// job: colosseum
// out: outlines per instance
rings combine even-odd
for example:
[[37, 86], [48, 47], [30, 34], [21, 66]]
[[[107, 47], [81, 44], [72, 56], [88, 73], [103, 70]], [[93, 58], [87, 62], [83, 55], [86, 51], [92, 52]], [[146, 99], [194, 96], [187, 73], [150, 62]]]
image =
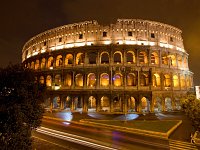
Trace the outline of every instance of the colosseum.
[[22, 61], [25, 66], [35, 70], [36, 79], [42, 84], [46, 84], [48, 91], [48, 97], [45, 101], [45, 106], [50, 109], [71, 111], [90, 112], [119, 113], [133, 113], [148, 112], [171, 111], [180, 109], [180, 98], [193, 88], [193, 74], [188, 67], [188, 54], [184, 48], [182, 36], [181, 35], [182, 31], [179, 29], [170, 25], [153, 21], [137, 19], [118, 19], [116, 23], [104, 26], [99, 24], [94, 20], [66, 25], [46, 31], [35, 36], [25, 43], [22, 52]]

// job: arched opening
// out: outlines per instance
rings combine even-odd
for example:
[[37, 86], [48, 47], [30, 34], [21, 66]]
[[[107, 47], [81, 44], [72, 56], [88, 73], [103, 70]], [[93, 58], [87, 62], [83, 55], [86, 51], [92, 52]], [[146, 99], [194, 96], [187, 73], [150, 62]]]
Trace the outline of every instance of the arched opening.
[[171, 65], [175, 67], [176, 65], [177, 67], [176, 60], [176, 56], [174, 55], [172, 55], [170, 56], [171, 60]]
[[181, 84], [181, 88], [185, 88], [185, 76], [183, 75], [181, 75], [180, 80]]
[[188, 68], [188, 58], [186, 57], [184, 57], [184, 68]]
[[89, 53], [88, 54], [89, 64], [96, 64], [97, 53], [93, 52]]
[[135, 106], [135, 101], [134, 97], [130, 97], [128, 100], [127, 107], [128, 112], [135, 112], [136, 111]]
[[75, 110], [81, 112], [82, 110], [82, 104], [83, 106], [82, 98], [78, 96], [74, 98], [73, 101], [73, 110]]
[[91, 96], [90, 96], [88, 100], [88, 112], [96, 112], [96, 101], [95, 97]]
[[116, 87], [121, 86], [122, 86], [123, 82], [123, 78], [121, 74], [120, 73], [116, 73], [113, 78], [114, 84], [114, 86], [118, 86]]
[[32, 60], [31, 65], [31, 69], [34, 69], [35, 68], [35, 64]]
[[61, 75], [57, 74], [55, 77], [55, 86], [60, 86], [61, 84]]
[[40, 76], [39, 82], [42, 84], [44, 84], [44, 76]]
[[46, 86], [52, 86], [52, 78], [49, 74], [46, 78]]
[[53, 66], [53, 57], [49, 57], [47, 65], [48, 68], [52, 68]]
[[127, 57], [126, 60], [127, 58], [127, 63], [130, 64], [132, 64], [136, 62], [135, 53], [132, 51], [128, 51], [127, 53]]
[[90, 87], [95, 87], [96, 85], [96, 77], [94, 73], [90, 73], [89, 75], [88, 73], [87, 82], [87, 86]]
[[141, 111], [144, 112], [149, 112], [149, 104], [150, 106], [149, 101], [146, 97], [142, 97], [140, 104], [141, 108]]
[[122, 56], [121, 52], [118, 51], [114, 53], [114, 63], [118, 63], [116, 64], [121, 63], [122, 63]]
[[135, 73], [129, 73], [127, 76], [127, 86], [136, 86], [136, 77]]
[[106, 52], [102, 52], [100, 56], [101, 62], [101, 64], [109, 64], [109, 54]]
[[161, 98], [157, 97], [156, 96], [154, 103], [154, 112], [161, 112], [162, 110], [162, 102]]
[[182, 56], [178, 55], [177, 57], [178, 63], [178, 67], [181, 68], [182, 68]]
[[165, 111], [172, 111], [172, 102], [171, 98], [167, 97], [165, 99]]
[[109, 75], [106, 73], [102, 73], [100, 76], [100, 85], [105, 87], [109, 86]]
[[72, 78], [71, 74], [67, 73], [65, 76], [64, 81], [64, 85], [70, 87], [72, 84]]
[[39, 65], [39, 60], [36, 60], [35, 64], [35, 68], [36, 70], [39, 69], [40, 63]]
[[81, 74], [77, 74], [75, 78], [75, 83], [77, 87], [83, 87], [83, 75]]
[[177, 110], [181, 110], [181, 107], [180, 98], [176, 97], [175, 100], [175, 109]]
[[101, 99], [100, 104], [100, 111], [109, 112], [110, 112], [110, 105], [109, 98], [105, 96], [104, 95]]
[[170, 75], [169, 74], [165, 74], [164, 77], [164, 87], [170, 87], [171, 86], [171, 82]]
[[153, 87], [159, 87], [160, 85], [160, 75], [156, 73], [156, 74], [153, 75]]
[[78, 53], [76, 56], [76, 65], [83, 65], [84, 63], [84, 57], [83, 53]]
[[139, 64], [147, 64], [148, 62], [147, 53], [143, 51], [141, 52], [139, 52]]
[[122, 112], [122, 103], [121, 98], [122, 97], [118, 96], [114, 98], [113, 101], [113, 108], [114, 112]]
[[70, 111], [71, 110], [71, 106], [72, 100], [70, 96], [67, 96], [65, 100], [64, 107], [64, 109]]
[[46, 59], [44, 58], [42, 58], [41, 63], [41, 69], [44, 69], [45, 67]]
[[163, 52], [165, 53], [162, 53], [162, 64], [164, 65], [168, 65], [168, 57], [167, 53]]
[[72, 65], [73, 63], [73, 55], [71, 54], [67, 54], [65, 60], [65, 65]]
[[62, 56], [60, 55], [59, 54], [56, 58], [56, 67], [61, 67], [62, 65], [63, 60], [62, 62]]
[[176, 87], [174, 88], [179, 87], [179, 79], [177, 75], [173, 75], [173, 86]]
[[152, 52], [151, 55], [151, 64], [157, 64], [155, 65], [159, 64], [159, 58], [157, 53], [156, 52]]
[[144, 73], [141, 73], [140, 76], [140, 86], [148, 86], [149, 84], [149, 79], [148, 74]]
[[61, 101], [60, 97], [54, 97], [53, 100], [53, 108], [56, 109], [60, 109], [61, 107]]

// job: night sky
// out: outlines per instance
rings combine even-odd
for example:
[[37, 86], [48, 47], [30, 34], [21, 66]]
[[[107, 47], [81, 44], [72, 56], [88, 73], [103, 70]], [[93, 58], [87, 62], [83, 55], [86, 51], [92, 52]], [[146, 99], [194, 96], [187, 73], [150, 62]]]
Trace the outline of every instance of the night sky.
[[172, 25], [179, 28], [183, 31], [182, 37], [183, 36], [185, 48], [189, 55], [189, 66], [191, 71], [194, 72], [194, 85], [200, 85], [200, 13], [200, 0], [98, 0], [100, 1], [94, 0], [19, 0], [15, 1], [0, 1], [0, 67], [4, 67], [11, 63], [17, 63], [21, 62], [21, 51], [24, 44], [32, 37], [39, 33], [52, 28], [71, 23], [74, 23], [89, 20], [96, 20], [101, 24], [108, 24], [116, 22], [117, 18], [138, 19], [146, 19], [160, 22]]

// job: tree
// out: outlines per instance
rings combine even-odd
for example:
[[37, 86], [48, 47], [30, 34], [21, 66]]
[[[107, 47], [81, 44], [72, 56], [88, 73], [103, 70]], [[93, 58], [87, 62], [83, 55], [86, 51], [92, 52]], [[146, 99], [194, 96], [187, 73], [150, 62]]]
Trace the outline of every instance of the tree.
[[181, 103], [183, 111], [188, 115], [192, 122], [194, 127], [195, 127], [196, 130], [200, 131], [200, 100], [196, 99], [195, 95], [191, 94], [189, 94], [189, 95], [181, 100]]
[[35, 80], [34, 73], [33, 71], [23, 67], [22, 65], [11, 65], [6, 68], [0, 70], [0, 149], [10, 149], [14, 150], [31, 149], [31, 131], [36, 128], [40, 126], [44, 110], [42, 104], [44, 96], [45, 91], [45, 87]]

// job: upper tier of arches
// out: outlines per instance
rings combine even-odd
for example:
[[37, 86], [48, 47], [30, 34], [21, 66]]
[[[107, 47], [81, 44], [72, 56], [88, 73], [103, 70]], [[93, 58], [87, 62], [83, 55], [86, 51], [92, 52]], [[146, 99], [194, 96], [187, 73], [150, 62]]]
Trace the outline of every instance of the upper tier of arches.
[[103, 26], [98, 24], [97, 21], [89, 21], [63, 26], [53, 29], [44, 32], [31, 38], [24, 46], [22, 52], [22, 61], [26, 60], [26, 59], [46, 52], [53, 51], [75, 47], [87, 46], [98, 45], [107, 45], [111, 44], [128, 45], [143, 45], [163, 47], [171, 49], [185, 52], [183, 42], [181, 35], [181, 30], [172, 26], [157, 22], [145, 20], [137, 19], [118, 19], [116, 24], [112, 24], [108, 26]]

